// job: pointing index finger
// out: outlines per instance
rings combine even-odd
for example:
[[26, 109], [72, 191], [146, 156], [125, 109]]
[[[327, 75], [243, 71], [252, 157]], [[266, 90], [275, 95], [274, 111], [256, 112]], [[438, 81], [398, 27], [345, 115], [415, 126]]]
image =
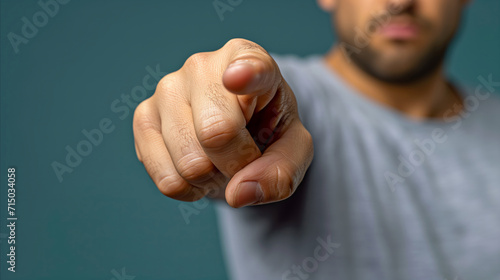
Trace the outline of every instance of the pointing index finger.
[[222, 81], [225, 88], [230, 92], [237, 95], [240, 106], [247, 121], [248, 122], [253, 114], [258, 112], [266, 106], [274, 96], [278, 88], [282, 82], [282, 76], [276, 63], [270, 55], [260, 46], [252, 42], [241, 39], [236, 39], [230, 41], [225, 47], [230, 48], [234, 50], [228, 59], [228, 65], [222, 76]]

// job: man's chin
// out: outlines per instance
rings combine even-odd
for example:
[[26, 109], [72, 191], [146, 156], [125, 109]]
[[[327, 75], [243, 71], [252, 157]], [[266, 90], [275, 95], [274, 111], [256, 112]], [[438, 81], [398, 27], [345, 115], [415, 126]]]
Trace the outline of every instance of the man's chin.
[[439, 59], [436, 61], [431, 61], [410, 49], [398, 50], [388, 50], [384, 52], [372, 52], [370, 56], [358, 57], [357, 65], [370, 75], [384, 82], [399, 84], [407, 84], [416, 82], [425, 78], [433, 73], [433, 71], [439, 67]]
[[409, 72], [396, 72], [392, 71], [390, 72], [378, 71], [380, 72], [376, 72], [368, 73], [372, 76], [379, 80], [387, 83], [403, 85], [410, 84], [414, 83], [424, 78], [424, 76], [422, 75], [415, 75], [415, 73]]

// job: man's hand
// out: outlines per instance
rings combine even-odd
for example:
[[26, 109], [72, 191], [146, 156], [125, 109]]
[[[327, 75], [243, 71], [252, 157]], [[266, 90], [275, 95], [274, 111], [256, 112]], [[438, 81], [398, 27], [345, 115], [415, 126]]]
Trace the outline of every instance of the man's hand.
[[140, 104], [135, 111], [133, 124], [137, 156], [161, 192], [167, 196], [178, 200], [195, 201], [207, 195], [224, 197], [229, 205], [236, 207], [273, 202], [288, 198], [297, 188], [312, 160], [313, 154], [312, 138], [299, 119], [296, 102], [293, 92], [281, 75], [277, 64], [263, 48], [252, 42], [241, 39], [233, 39], [218, 51], [195, 54], [189, 57], [181, 69], [162, 78], [153, 96]]

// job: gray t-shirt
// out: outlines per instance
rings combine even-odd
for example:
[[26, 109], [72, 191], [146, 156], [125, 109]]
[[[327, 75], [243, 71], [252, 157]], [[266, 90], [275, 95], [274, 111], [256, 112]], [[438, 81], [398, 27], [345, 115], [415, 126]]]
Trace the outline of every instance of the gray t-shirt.
[[496, 94], [500, 92], [500, 85], [488, 74], [478, 77], [476, 86], [465, 97], [466, 110], [459, 116], [443, 121], [432, 120], [420, 122], [409, 119], [400, 113], [369, 100], [342, 80], [317, 56], [304, 59], [289, 56], [276, 58], [283, 75], [296, 95], [302, 121], [313, 137], [315, 148], [314, 160], [298, 190], [292, 197], [281, 202], [261, 206], [233, 209], [224, 203], [218, 203], [217, 208], [225, 254], [231, 279], [272, 279], [421, 280], [487, 280], [500, 279], [500, 102]]

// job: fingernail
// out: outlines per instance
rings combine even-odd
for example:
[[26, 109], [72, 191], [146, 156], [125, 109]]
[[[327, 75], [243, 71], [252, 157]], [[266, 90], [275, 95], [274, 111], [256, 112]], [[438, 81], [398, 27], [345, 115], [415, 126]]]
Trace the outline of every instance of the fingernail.
[[255, 89], [260, 84], [262, 76], [258, 69], [261, 67], [257, 67], [256, 62], [252, 60], [241, 59], [235, 61], [229, 65], [224, 74], [225, 75], [230, 75], [234, 72], [238, 72], [240, 79], [245, 80], [245, 88], [250, 89]]
[[245, 59], [239, 59], [241, 60], [237, 60], [231, 63], [227, 68], [228, 69], [236, 68], [241, 67], [254, 67], [255, 65], [253, 61]]
[[236, 195], [236, 201], [238, 206], [241, 207], [247, 206], [258, 202], [261, 202], [263, 198], [263, 192], [261, 187], [259, 183], [254, 181], [246, 181], [248, 182], [243, 182], [238, 185], [238, 189]]

